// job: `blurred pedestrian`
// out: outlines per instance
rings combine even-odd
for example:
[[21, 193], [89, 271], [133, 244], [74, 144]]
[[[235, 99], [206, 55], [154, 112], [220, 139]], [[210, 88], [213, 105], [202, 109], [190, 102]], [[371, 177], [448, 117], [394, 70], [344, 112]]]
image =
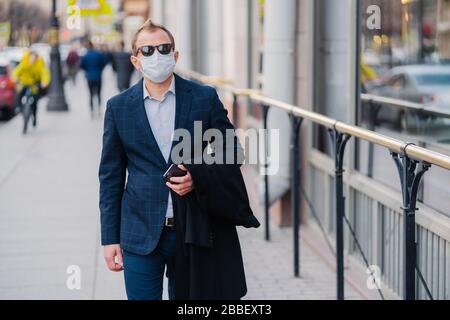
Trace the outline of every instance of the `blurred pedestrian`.
[[123, 42], [121, 42], [119, 51], [113, 52], [112, 55], [112, 64], [113, 68], [117, 75], [117, 85], [120, 92], [127, 90], [130, 86], [131, 78], [135, 69], [130, 59], [131, 57], [131, 53], [124, 50], [125, 47]]
[[107, 54], [95, 49], [93, 43], [89, 40], [87, 47], [87, 52], [81, 59], [81, 63], [80, 67], [85, 71], [89, 89], [90, 97], [90, 103], [91, 113], [95, 112], [94, 111], [94, 100], [97, 95], [99, 113], [101, 109], [101, 99], [102, 79], [102, 75], [104, 68], [108, 65], [109, 61]]
[[76, 82], [76, 78], [80, 67], [80, 63], [81, 63], [80, 57], [75, 47], [72, 47], [67, 57], [66, 62], [67, 67], [68, 71], [68, 76], [71, 81], [72, 79], [72, 81], [75, 86]]

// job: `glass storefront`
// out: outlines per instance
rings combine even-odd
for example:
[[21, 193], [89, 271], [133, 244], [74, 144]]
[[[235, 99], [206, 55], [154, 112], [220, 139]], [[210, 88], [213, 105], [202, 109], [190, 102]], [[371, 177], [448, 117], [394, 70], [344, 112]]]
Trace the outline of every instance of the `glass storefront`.
[[[358, 112], [359, 125], [386, 135], [450, 155], [450, 2], [445, 0], [363, 0], [361, 11], [361, 63], [360, 68], [362, 97]], [[398, 175], [388, 152], [384, 149], [359, 141], [358, 146], [357, 168], [365, 174], [394, 188], [399, 189], [398, 179], [391, 178]], [[444, 185], [448, 185], [450, 178], [435, 167], [423, 187], [423, 201], [426, 202], [433, 197], [433, 201], [427, 204], [438, 209], [448, 206], [448, 202], [443, 199], [434, 199]]]

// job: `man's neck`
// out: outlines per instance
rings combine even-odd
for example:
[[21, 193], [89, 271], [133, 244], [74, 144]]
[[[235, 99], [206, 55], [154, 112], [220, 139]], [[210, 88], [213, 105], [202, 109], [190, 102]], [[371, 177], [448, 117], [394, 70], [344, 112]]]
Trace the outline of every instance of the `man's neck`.
[[155, 83], [144, 77], [144, 80], [147, 91], [150, 96], [156, 99], [160, 100], [164, 97], [163, 96], [169, 89], [175, 75], [171, 75], [167, 80], [162, 83]]

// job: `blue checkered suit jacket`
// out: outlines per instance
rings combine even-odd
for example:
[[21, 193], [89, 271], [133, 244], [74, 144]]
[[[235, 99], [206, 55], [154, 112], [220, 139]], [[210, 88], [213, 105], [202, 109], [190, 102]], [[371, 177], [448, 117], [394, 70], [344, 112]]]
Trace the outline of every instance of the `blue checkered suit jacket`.
[[[128, 90], [113, 98], [108, 102], [105, 117], [102, 155], [99, 173], [100, 187], [101, 237], [102, 245], [120, 244], [123, 249], [136, 254], [147, 255], [154, 251], [159, 241], [163, 229], [168, 203], [169, 190], [162, 177], [165, 172], [171, 164], [171, 160], [167, 163], [160, 150], [150, 127], [145, 110], [143, 98], [143, 80]], [[175, 129], [186, 129], [193, 133], [194, 129], [194, 121], [202, 121], [203, 131], [213, 127], [221, 130], [234, 129], [228, 119], [226, 111], [213, 88], [199, 85], [176, 76], [176, 114]]]

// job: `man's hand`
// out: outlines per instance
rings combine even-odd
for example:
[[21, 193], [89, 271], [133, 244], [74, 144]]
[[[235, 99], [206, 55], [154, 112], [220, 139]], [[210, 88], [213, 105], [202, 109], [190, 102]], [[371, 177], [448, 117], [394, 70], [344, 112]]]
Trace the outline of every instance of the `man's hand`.
[[188, 170], [182, 165], [178, 165], [179, 168], [187, 173], [184, 177], [175, 177], [171, 178], [169, 183], [165, 184], [172, 190], [180, 196], [184, 196], [188, 194], [194, 190], [194, 185], [192, 177]]
[[[111, 271], [115, 272], [119, 272], [123, 271], [123, 262], [122, 253], [120, 245], [110, 245], [104, 247], [104, 257], [108, 267]], [[117, 257], [117, 261], [116, 263], [116, 259]]]

